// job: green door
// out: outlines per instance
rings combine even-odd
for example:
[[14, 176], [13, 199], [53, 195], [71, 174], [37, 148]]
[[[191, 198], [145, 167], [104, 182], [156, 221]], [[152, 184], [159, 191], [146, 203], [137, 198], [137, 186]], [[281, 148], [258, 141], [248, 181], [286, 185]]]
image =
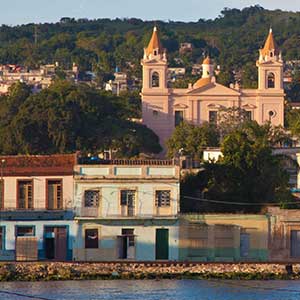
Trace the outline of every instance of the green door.
[[167, 229], [156, 229], [156, 259], [159, 260], [168, 260], [169, 258], [169, 230]]

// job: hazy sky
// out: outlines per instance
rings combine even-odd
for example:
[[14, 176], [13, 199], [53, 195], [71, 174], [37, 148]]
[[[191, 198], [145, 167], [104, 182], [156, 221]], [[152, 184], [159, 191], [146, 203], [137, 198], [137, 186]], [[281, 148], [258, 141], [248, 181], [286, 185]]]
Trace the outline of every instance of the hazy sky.
[[280, 9], [285, 10], [300, 11], [300, 0], [217, 0], [0, 0], [0, 24], [6, 24], [10, 25], [34, 22], [55, 22], [65, 16], [79, 18], [112, 18], [135, 17], [150, 20], [169, 20], [195, 21], [201, 18], [207, 19], [217, 17], [224, 7], [237, 8], [241, 8], [252, 5], [259, 4], [265, 8], [272, 9]]

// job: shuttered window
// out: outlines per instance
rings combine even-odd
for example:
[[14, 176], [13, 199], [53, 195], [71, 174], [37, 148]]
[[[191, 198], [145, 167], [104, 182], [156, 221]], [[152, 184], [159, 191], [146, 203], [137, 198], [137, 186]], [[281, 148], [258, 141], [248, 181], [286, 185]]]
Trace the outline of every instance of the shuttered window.
[[122, 212], [123, 216], [125, 211], [126, 211], [125, 215], [130, 216], [134, 216], [135, 212], [135, 203], [136, 191], [134, 190], [121, 190], [120, 197], [120, 204], [122, 208], [126, 210]]
[[48, 180], [47, 183], [47, 209], [51, 210], [54, 209], [61, 209], [63, 208], [62, 193], [62, 181], [60, 180]]
[[32, 209], [33, 207], [33, 182], [30, 180], [25, 180], [23, 181], [18, 181], [18, 194], [17, 205], [19, 209]]

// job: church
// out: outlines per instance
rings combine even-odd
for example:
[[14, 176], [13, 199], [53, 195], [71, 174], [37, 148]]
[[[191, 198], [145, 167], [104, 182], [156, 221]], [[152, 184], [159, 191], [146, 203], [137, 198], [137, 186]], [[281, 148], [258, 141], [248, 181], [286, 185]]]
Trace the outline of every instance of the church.
[[168, 65], [167, 54], [160, 41], [157, 27], [154, 27], [153, 33], [150, 41], [148, 45], [144, 50], [144, 55], [141, 63], [143, 70], [143, 84], [141, 93], [142, 101], [142, 112], [143, 124], [152, 129], [158, 136], [160, 140], [160, 144], [165, 148], [165, 144], [168, 138], [172, 135], [174, 128], [184, 120], [195, 125], [199, 125], [205, 122], [210, 122], [217, 123], [218, 110], [233, 107], [239, 107], [246, 111], [247, 118], [257, 121], [260, 124], [270, 121], [272, 125], [284, 125], [284, 101], [283, 78], [283, 62], [281, 53], [277, 46], [271, 28], [263, 48], [259, 50], [259, 57], [256, 63], [258, 70], [258, 89], [243, 89], [237, 84], [233, 84], [229, 87], [217, 83], [214, 74], [214, 64], [210, 57], [206, 57], [202, 63], [202, 77], [186, 88], [171, 88], [168, 86], [167, 75]]

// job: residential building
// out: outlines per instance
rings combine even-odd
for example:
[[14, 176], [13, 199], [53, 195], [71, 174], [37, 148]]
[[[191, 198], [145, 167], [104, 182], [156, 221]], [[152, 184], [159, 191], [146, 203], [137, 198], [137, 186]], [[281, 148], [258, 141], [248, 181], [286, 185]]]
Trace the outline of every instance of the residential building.
[[141, 94], [142, 98], [142, 111], [143, 123], [150, 128], [159, 136], [161, 145], [165, 148], [166, 140], [170, 137], [176, 126], [184, 120], [198, 126], [204, 122], [217, 122], [218, 112], [224, 108], [235, 107], [239, 107], [247, 111], [250, 119], [255, 120], [260, 124], [269, 121], [274, 125], [284, 125], [284, 101], [283, 78], [283, 62], [281, 53], [276, 44], [271, 29], [263, 48], [259, 50], [259, 57], [256, 63], [258, 70], [258, 89], [241, 89], [238, 84], [234, 84], [229, 87], [224, 86], [216, 82], [215, 75], [214, 64], [211, 58], [207, 57], [203, 60], [202, 67], [202, 77], [194, 83], [185, 88], [178, 89], [169, 87], [167, 82], [168, 64], [167, 55], [165, 50], [162, 46], [158, 35], [158, 31], [155, 26], [153, 34], [147, 48], [144, 49], [144, 55], [141, 63], [143, 70], [143, 85]]
[[66, 260], [72, 258], [72, 245], [75, 233], [75, 224], [73, 221], [73, 171], [76, 160], [76, 154], [64, 155], [11, 156], [1, 156], [0, 161], [1, 165], [0, 198], [0, 260], [38, 260], [43, 259]]
[[168, 68], [168, 80], [170, 80], [175, 81], [176, 79], [183, 78], [185, 74], [186, 70], [185, 68]]
[[123, 72], [120, 72], [117, 68], [116, 71], [114, 74], [115, 79], [114, 80], [110, 80], [109, 82], [105, 84], [105, 89], [106, 91], [110, 91], [115, 94], [119, 95], [121, 93], [119, 92], [127, 91], [128, 89], [128, 83], [127, 74]]
[[193, 47], [192, 43], [190, 43], [184, 42], [186, 43], [182, 43], [180, 44], [180, 48], [179, 50], [180, 54], [184, 54], [188, 52], [192, 52], [193, 51]]
[[108, 160], [96, 161], [81, 160], [75, 168], [75, 188], [74, 203], [76, 210], [75, 220], [78, 226], [77, 236], [73, 251], [73, 259], [77, 261], [133, 260], [141, 261], [166, 260], [178, 260], [178, 223], [179, 201], [179, 167], [171, 161], [163, 160]]

